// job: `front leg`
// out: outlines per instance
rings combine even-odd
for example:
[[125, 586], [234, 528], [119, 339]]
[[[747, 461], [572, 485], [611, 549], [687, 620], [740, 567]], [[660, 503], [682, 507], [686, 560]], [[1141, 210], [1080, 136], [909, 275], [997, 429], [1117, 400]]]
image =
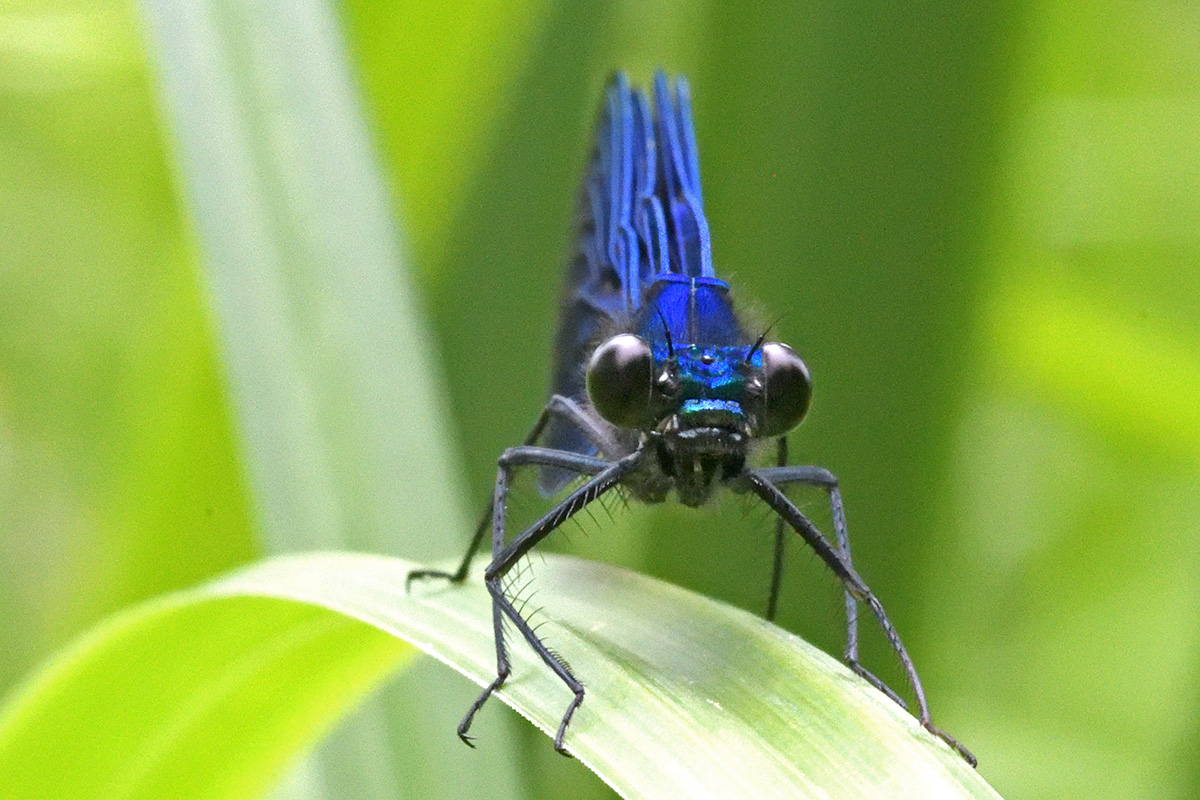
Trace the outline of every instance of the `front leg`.
[[953, 737], [933, 725], [923, 686], [908, 652], [880, 602], [854, 569], [848, 558], [828, 541], [805, 515], [801, 513], [772, 481], [769, 476], [780, 474], [780, 470], [803, 470], [811, 468], [769, 468], [757, 470], [747, 470], [743, 475], [744, 483], [793, 528], [818, 555], [841, 581], [854, 600], [865, 603], [872, 612], [897, 656], [917, 703], [918, 719], [925, 728], [948, 744], [973, 766], [977, 764], [975, 757]]
[[[485, 582], [493, 601], [494, 632], [497, 652], [497, 677], [477, 698], [457, 729], [461, 738], [470, 745], [469, 729], [475, 714], [492, 694], [503, 685], [511, 670], [504, 639], [503, 617], [509, 618], [537, 654], [573, 692], [574, 698], [564, 714], [554, 740], [555, 749], [566, 756], [564, 737], [572, 716], [584, 698], [583, 685], [564, 662], [548, 649], [504, 592], [502, 580], [515, 564], [543, 539], [590, 503], [605, 493], [639, 465], [642, 455], [641, 450], [614, 462], [538, 447], [525, 446], [508, 449], [500, 460], [493, 501], [493, 559], [485, 571]], [[505, 544], [505, 517], [509, 481], [514, 470], [524, 466], [552, 467], [594, 476], [550, 510], [509, 544]]]
[[[775, 523], [773, 558], [771, 578], [767, 607], [765, 618], [770, 621], [774, 621], [776, 616], [779, 595], [781, 589], [786, 540], [786, 526], [782, 518], [777, 516]], [[787, 465], [788, 455], [788, 446], [786, 436], [782, 436], [777, 439], [777, 456], [776, 463], [779, 468]]]

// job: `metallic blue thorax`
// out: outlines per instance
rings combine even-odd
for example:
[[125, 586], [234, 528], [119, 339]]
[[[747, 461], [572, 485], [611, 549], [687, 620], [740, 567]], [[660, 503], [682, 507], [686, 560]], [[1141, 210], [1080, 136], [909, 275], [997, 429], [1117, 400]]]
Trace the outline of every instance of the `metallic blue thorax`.
[[747, 421], [741, 402], [745, 395], [747, 372], [762, 368], [762, 355], [757, 349], [750, 357], [745, 334], [733, 311], [726, 284], [718, 279], [668, 275], [660, 277], [647, 293], [646, 301], [635, 331], [652, 343], [656, 374], [669, 367], [673, 357], [679, 386], [680, 405], [677, 412], [680, 424], [686, 428], [703, 427], [739, 428]]

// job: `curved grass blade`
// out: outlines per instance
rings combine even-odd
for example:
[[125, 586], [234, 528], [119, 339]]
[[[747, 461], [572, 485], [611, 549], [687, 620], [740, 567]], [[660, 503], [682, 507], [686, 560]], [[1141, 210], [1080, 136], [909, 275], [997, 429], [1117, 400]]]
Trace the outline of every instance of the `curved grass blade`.
[[[180, 179], [197, 234], [264, 550], [271, 554], [317, 549], [357, 549], [427, 558], [453, 550], [471, 528], [461, 503], [451, 441], [428, 339], [407, 274], [385, 179], [377, 163], [333, 5], [323, 0], [304, 3], [143, 0], [150, 43], [157, 58], [163, 105], [174, 141]], [[329, 787], [307, 798], [352, 796], [360, 800], [390, 800], [403, 792], [429, 799], [480, 795], [502, 798], [523, 796], [513, 751], [498, 748], [468, 769], [444, 769], [452, 753], [422, 712], [435, 696], [451, 696], [436, 674], [409, 682], [405, 700], [389, 689], [389, 715], [370, 703], [323, 747], [311, 772]]]
[[[149, 798], [173, 780], [188, 780], [197, 797], [249, 798], [305, 744], [411, 652], [398, 636], [482, 685], [494, 672], [490, 601], [481, 583], [404, 587], [409, 562], [357, 554], [312, 554], [273, 559], [204, 586], [146, 604], [111, 621], [57, 660], [0, 714], [0, 767], [7, 789], [23, 797]], [[589, 692], [567, 735], [570, 750], [626, 798], [976, 798], [998, 798], [981, 777], [901, 710], [830, 657], [754, 615], [635, 573], [557, 555], [535, 565], [543, 610], [537, 614], [544, 634], [584, 678]], [[527, 647], [515, 646], [513, 677], [499, 696], [545, 731], [553, 732], [569, 696]], [[126, 669], [153, 661], [153, 683]], [[448, 737], [462, 709], [445, 708]]]

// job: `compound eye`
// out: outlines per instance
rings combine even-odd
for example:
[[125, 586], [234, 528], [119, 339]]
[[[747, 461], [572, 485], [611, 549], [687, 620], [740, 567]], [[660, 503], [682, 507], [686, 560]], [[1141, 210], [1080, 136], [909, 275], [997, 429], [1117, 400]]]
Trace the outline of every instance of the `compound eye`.
[[592, 354], [586, 372], [587, 391], [593, 407], [606, 420], [619, 427], [638, 427], [649, 423], [651, 408], [653, 380], [653, 359], [650, 345], [644, 338], [631, 334], [619, 334], [602, 343]]
[[768, 342], [761, 347], [763, 363], [763, 412], [758, 425], [758, 435], [764, 437], [781, 436], [799, 424], [806, 414], [811, 402], [811, 381], [807, 367], [797, 353], [784, 343]]

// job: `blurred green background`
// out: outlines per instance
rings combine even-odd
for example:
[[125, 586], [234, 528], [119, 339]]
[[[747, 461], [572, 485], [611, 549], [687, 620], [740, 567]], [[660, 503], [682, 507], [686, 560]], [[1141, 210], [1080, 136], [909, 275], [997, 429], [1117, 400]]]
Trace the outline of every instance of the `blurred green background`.
[[[826, 465], [842, 478], [858, 567], [887, 605], [924, 677], [936, 719], [975, 750], [984, 776], [1007, 798], [1190, 798], [1200, 795], [1200, 269], [1200, 6], [1182, 2], [951, 2], [609, 3], [476, 0], [464, 3], [349, 0], [334, 9], [404, 242], [412, 304], [421, 309], [451, 447], [474, 507], [488, 495], [498, 452], [522, 437], [541, 406], [567, 236], [595, 109], [608, 72], [621, 66], [643, 83], [658, 64], [691, 78], [716, 267], [808, 360], [817, 386], [813, 413], [791, 440], [793, 461]], [[127, 3], [8, 0], [0, 10], [0, 694], [86, 626], [128, 603], [206, 578], [270, 550], [226, 364], [229, 330], [220, 328], [184, 190], [140, 9]], [[636, 510], [576, 547], [758, 611], [764, 602], [771, 540], [730, 503], [716, 511]], [[520, 724], [487, 760], [459, 746], [377, 782], [409, 797], [452, 796], [461, 775], [505, 764], [504, 794], [519, 797], [606, 797], [607, 789]], [[780, 622], [829, 650], [840, 651], [839, 609], [830, 578], [793, 547]], [[418, 724], [447, 740], [473, 688], [447, 671], [429, 670], [451, 699]], [[323, 790], [292, 781], [296, 796], [342, 797], [336, 751], [324, 760]], [[382, 744], [404, 761], [407, 715], [383, 725]], [[873, 630], [867, 640], [867, 663], [890, 663]], [[459, 542], [431, 542], [419, 556], [456, 553]]]

